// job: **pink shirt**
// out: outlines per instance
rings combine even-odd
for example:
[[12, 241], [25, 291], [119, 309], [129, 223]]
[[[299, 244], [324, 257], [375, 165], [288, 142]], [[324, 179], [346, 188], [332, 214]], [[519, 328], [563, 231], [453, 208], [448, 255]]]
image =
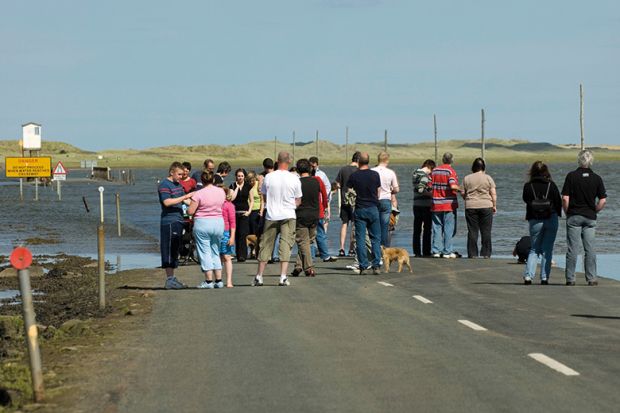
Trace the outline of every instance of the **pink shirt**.
[[232, 229], [236, 229], [235, 207], [233, 203], [227, 200], [222, 207], [222, 214], [224, 221], [224, 231], [228, 231]]
[[222, 207], [225, 201], [225, 194], [222, 188], [213, 185], [209, 185], [196, 192], [192, 198], [192, 200], [198, 203], [198, 207], [194, 215], [194, 219], [201, 218], [211, 218], [222, 217]]

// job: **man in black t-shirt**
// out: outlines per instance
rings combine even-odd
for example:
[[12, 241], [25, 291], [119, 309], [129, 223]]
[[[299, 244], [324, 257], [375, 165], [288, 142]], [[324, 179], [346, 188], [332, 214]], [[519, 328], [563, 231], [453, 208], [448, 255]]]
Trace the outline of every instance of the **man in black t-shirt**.
[[321, 190], [319, 181], [310, 174], [311, 170], [309, 159], [299, 159], [296, 164], [297, 171], [300, 176], [302, 195], [301, 203], [296, 210], [296, 231], [295, 238], [298, 248], [298, 256], [292, 276], [298, 276], [303, 270], [307, 276], [315, 276], [315, 271], [313, 267], [313, 259], [311, 251], [311, 245], [314, 241], [316, 237], [317, 226], [319, 219], [319, 202]]
[[371, 248], [373, 257], [372, 266], [373, 274], [380, 274], [381, 246], [381, 228], [379, 212], [379, 191], [381, 187], [381, 182], [379, 174], [375, 171], [369, 169], [369, 157], [368, 153], [361, 153], [359, 159], [359, 169], [350, 176], [347, 183], [347, 187], [354, 189], [356, 193], [356, 197], [354, 213], [354, 220], [357, 258], [359, 262], [360, 275], [369, 267], [365, 241], [367, 230], [371, 243]]
[[[360, 155], [360, 151], [356, 151], [352, 157], [351, 163], [341, 168], [338, 173], [335, 181], [340, 191], [340, 199], [341, 197], [340, 208], [341, 227], [340, 236], [340, 243], [339, 256], [345, 256], [345, 252], [344, 248], [347, 234], [347, 229], [349, 222], [353, 221], [353, 208], [349, 205], [345, 203], [345, 195], [347, 191], [347, 183], [349, 178], [354, 172], [358, 170], [358, 163]], [[351, 240], [349, 252], [349, 255], [352, 255], [353, 241]]]
[[593, 162], [593, 155], [591, 151], [586, 149], [579, 152], [578, 159], [579, 168], [567, 174], [562, 191], [562, 205], [567, 218], [566, 222], [567, 242], [566, 267], [565, 271], [566, 285], [575, 285], [575, 270], [580, 241], [583, 241], [585, 274], [586, 280], [591, 287], [597, 285], [596, 256], [594, 244], [597, 214], [605, 207], [607, 195], [602, 178], [590, 169]]

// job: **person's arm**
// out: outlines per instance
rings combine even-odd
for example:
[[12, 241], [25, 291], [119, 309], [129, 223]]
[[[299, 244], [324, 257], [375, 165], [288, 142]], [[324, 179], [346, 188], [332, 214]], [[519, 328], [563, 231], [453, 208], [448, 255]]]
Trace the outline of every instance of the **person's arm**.
[[567, 213], [569, 206], [570, 200], [570, 196], [566, 195], [563, 195], [562, 198], [562, 208], [565, 214]]
[[189, 206], [188, 210], [187, 212], [189, 216], [194, 215], [198, 207], [198, 202], [192, 199]]
[[494, 187], [492, 187], [490, 191], [490, 193], [492, 201], [492, 208], [494, 213], [498, 212], [497, 211], [497, 195], [496, 188]]
[[230, 189], [232, 190], [231, 195], [231, 202], [233, 202], [236, 198], [239, 191], [239, 187], [236, 182], [232, 184], [231, 183]]
[[250, 189], [250, 191], [248, 193], [248, 206], [249, 204], [248, 211], [245, 213], [244, 214], [245, 216], [249, 216], [253, 208], [254, 202], [254, 198], [252, 194], [252, 189]]
[[296, 207], [299, 207], [301, 204], [302, 200], [301, 196], [300, 198], [295, 198], [295, 203]]
[[602, 211], [606, 204], [606, 199], [608, 198], [599, 198], [599, 199], [595, 208], [597, 213], [601, 211]]
[[187, 199], [191, 198], [194, 194], [194, 192], [190, 192], [190, 193], [182, 195], [182, 196], [175, 198], [167, 198], [162, 201], [162, 204], [166, 207], [172, 206], [180, 203]]
[[595, 208], [597, 213], [599, 212], [605, 207], [606, 203], [607, 196], [605, 187], [602, 179], [599, 176], [599, 182], [597, 194], [598, 201], [596, 206]]
[[228, 242], [228, 246], [232, 246], [235, 244], [236, 224], [236, 216], [231, 207], [228, 211], [229, 215], [229, 224], [230, 238]]
[[400, 189], [397, 177], [395, 173], [393, 175], [393, 179], [391, 187], [391, 194], [393, 195], [397, 194], [400, 190]]

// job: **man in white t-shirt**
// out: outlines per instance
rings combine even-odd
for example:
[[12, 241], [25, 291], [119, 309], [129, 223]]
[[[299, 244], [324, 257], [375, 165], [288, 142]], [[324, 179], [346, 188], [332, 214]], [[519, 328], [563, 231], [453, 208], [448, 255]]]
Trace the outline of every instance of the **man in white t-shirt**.
[[379, 206], [381, 229], [381, 245], [389, 248], [389, 236], [388, 238], [390, 217], [392, 209], [392, 204], [396, 204], [395, 194], [399, 192], [399, 186], [396, 174], [393, 170], [388, 168], [389, 160], [389, 154], [386, 152], [380, 152], [378, 156], [378, 166], [371, 169], [379, 173], [381, 182], [379, 197]]
[[269, 260], [271, 259], [276, 237], [280, 234], [279, 252], [281, 272], [279, 286], [290, 286], [287, 276], [288, 264], [295, 239], [296, 225], [296, 207], [300, 205], [302, 196], [301, 183], [298, 176], [288, 171], [291, 160], [290, 153], [283, 151], [278, 154], [278, 169], [266, 175], [261, 186], [261, 192], [267, 207], [263, 232], [260, 238], [258, 265], [258, 270], [253, 282], [253, 286], [263, 286], [263, 273]]

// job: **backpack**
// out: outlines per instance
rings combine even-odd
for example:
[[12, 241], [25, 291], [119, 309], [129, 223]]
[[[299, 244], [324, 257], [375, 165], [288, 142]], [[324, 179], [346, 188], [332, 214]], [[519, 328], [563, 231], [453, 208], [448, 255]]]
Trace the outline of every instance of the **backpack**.
[[544, 198], [537, 198], [536, 193], [532, 184], [530, 184], [534, 197], [530, 204], [531, 211], [534, 219], [546, 219], [550, 217], [553, 211], [553, 207], [551, 202], [548, 198], [551, 183], [549, 183]]

